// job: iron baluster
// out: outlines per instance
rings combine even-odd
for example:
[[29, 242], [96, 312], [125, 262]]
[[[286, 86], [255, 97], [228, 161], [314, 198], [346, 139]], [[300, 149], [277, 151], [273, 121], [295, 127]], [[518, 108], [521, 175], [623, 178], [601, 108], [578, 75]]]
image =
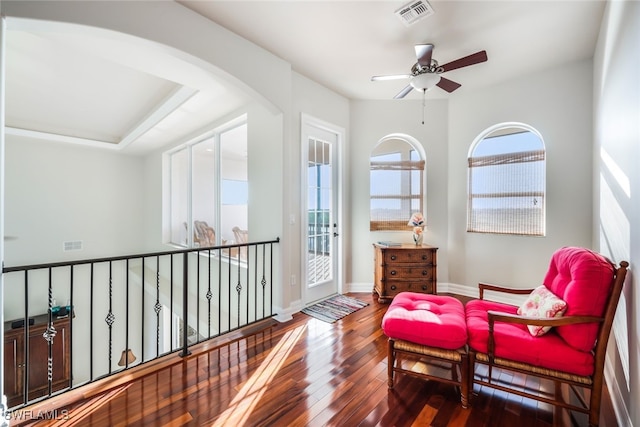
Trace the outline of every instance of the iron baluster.
[[[130, 273], [129, 264], [129, 259], [127, 259], [125, 265], [126, 270], [125, 275], [126, 273], [125, 286], [125, 351], [129, 352], [128, 351], [130, 347], [129, 346], [129, 277]], [[125, 357], [125, 369], [127, 369], [129, 364], [129, 358], [127, 353], [127, 357]]]
[[159, 317], [162, 307], [160, 300], [160, 266], [159, 255], [156, 258], [156, 301], [154, 306], [154, 310], [156, 314], [156, 357], [160, 356], [159, 355], [160, 330], [160, 317]]
[[144, 311], [145, 303], [145, 258], [143, 255], [142, 259], [141, 274], [142, 285], [141, 283], [141, 298], [143, 310], [142, 308], [141, 312], [141, 359], [141, 363], [144, 362], [145, 338], [145, 315]]
[[212, 297], [211, 286], [211, 248], [208, 251], [208, 289], [206, 294], [206, 298], [208, 302], [208, 331], [207, 336], [211, 338], [211, 301]]
[[52, 268], [48, 268], [48, 273], [48, 320], [47, 327], [43, 335], [48, 344], [47, 373], [48, 396], [52, 394], [53, 366], [53, 341], [56, 334], [56, 330], [53, 321], [53, 302], [52, 279]]
[[93, 325], [94, 311], [94, 264], [93, 261], [90, 265], [90, 311], [89, 315], [90, 329], [90, 338], [89, 336], [90, 344], [89, 346], [90, 358], [89, 362], [90, 366], [90, 381], [93, 381], [94, 378], [93, 373], [93, 338], [94, 334], [93, 333], [94, 329]]
[[113, 295], [113, 287], [112, 266], [112, 262], [109, 262], [109, 310], [105, 320], [108, 326], [108, 333], [109, 337], [108, 342], [108, 358], [109, 374], [111, 374], [112, 370], [112, 326], [115, 321], [115, 316], [112, 309]]
[[[237, 327], [241, 326], [240, 325], [241, 319], [240, 305], [241, 307], [241, 294], [242, 288], [241, 279], [240, 256], [242, 247], [238, 247], [237, 258], [237, 282], [236, 286], [237, 298], [237, 316], [238, 318], [237, 323]], [[229, 326], [231, 329], [231, 324]]]
[[266, 246], [263, 245], [263, 254], [262, 271], [261, 286], [262, 284], [263, 305], [263, 316], [264, 316], [266, 308], [265, 306], [266, 298], [265, 290], [266, 286], [265, 265], [266, 267]]

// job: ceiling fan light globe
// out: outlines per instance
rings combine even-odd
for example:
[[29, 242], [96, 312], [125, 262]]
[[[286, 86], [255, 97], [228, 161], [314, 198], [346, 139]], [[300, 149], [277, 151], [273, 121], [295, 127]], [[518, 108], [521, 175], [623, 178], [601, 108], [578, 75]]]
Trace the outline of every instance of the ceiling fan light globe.
[[429, 90], [435, 86], [439, 82], [441, 78], [439, 74], [433, 73], [424, 73], [413, 77], [410, 83], [415, 89], [420, 91]]

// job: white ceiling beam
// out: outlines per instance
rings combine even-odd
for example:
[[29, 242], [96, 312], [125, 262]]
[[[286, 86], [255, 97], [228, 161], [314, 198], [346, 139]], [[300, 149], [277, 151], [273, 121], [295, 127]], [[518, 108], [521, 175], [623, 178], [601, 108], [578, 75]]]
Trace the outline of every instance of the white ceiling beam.
[[154, 127], [170, 114], [180, 107], [180, 106], [198, 92], [197, 90], [184, 86], [180, 86], [159, 104], [145, 117], [130, 130], [121, 140], [117, 145], [119, 149], [123, 149], [144, 134]]

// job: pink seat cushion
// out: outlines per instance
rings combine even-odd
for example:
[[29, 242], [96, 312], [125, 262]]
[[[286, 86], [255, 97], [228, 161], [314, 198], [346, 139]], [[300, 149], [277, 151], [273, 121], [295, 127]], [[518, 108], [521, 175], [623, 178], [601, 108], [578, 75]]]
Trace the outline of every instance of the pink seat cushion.
[[453, 297], [407, 292], [403, 292], [394, 297], [394, 298], [382, 320], [382, 328], [385, 334], [390, 338], [403, 340], [427, 346], [448, 349], [457, 349], [464, 346], [467, 340], [464, 307], [460, 301]]
[[[593, 374], [594, 364], [594, 358], [591, 351], [581, 351], [567, 344], [558, 334], [555, 327], [545, 335], [538, 337], [532, 336], [525, 325], [510, 324], [503, 322], [494, 322], [495, 356], [556, 370], [587, 376]], [[488, 316], [487, 311], [491, 310], [515, 315], [519, 307], [485, 300], [471, 300], [466, 305], [467, 332], [469, 336], [468, 344], [473, 349], [484, 354], [488, 353]]]
[[[601, 255], [583, 248], [571, 247], [566, 247], [558, 250], [553, 254], [548, 271], [543, 282], [546, 287], [558, 297], [566, 302], [567, 306], [564, 316], [575, 316], [584, 315], [601, 317], [604, 313], [605, 306], [613, 285], [614, 269], [613, 265]], [[569, 325], [557, 327], [556, 332], [569, 344], [578, 350], [589, 351], [595, 346], [599, 324], [595, 323], [586, 324]]]

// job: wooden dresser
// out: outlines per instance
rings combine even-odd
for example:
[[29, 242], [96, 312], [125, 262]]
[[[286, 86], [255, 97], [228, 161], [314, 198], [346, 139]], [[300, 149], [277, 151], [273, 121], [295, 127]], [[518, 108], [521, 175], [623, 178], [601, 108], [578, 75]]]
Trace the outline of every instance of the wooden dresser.
[[436, 253], [438, 248], [426, 245], [405, 244], [388, 246], [376, 243], [374, 247], [374, 292], [378, 294], [379, 302], [384, 303], [389, 302], [396, 294], [405, 291], [437, 294], [437, 258]]

